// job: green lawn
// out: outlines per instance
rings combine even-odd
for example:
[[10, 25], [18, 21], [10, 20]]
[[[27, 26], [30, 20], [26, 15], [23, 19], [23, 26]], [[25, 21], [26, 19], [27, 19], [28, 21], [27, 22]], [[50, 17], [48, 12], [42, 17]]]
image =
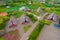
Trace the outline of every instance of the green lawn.
[[13, 15], [15, 18], [19, 18], [24, 12], [15, 11], [13, 14]]
[[[28, 5], [25, 3], [14, 3], [14, 6], [10, 7], [12, 8], [0, 7], [0, 12], [7, 12], [17, 10], [19, 10], [20, 7], [25, 6], [30, 8], [31, 9], [35, 9], [37, 7], [32, 5]], [[11, 5], [13, 5], [12, 3]]]
[[30, 28], [32, 26], [29, 25], [24, 27], [24, 32], [27, 32]]
[[0, 12], [3, 12], [7, 10], [7, 8], [1, 7], [0, 8]]
[[0, 36], [0, 40], [5, 40], [5, 38], [1, 37]]

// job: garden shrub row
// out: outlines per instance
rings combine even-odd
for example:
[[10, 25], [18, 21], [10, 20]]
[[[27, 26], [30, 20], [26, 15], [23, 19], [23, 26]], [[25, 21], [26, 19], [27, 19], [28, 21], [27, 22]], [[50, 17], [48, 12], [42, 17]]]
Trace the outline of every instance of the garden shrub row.
[[5, 27], [6, 23], [5, 24], [4, 20], [1, 19], [0, 22], [0, 30], [1, 30]]
[[1, 23], [0, 26], [0, 30], [4, 29], [6, 25], [6, 23]]
[[50, 25], [52, 23], [48, 20], [44, 20], [46, 21], [44, 22], [46, 25]]
[[16, 11], [14, 11], [13, 15], [15, 18], [19, 18], [24, 12]]
[[26, 32], [30, 29], [31, 25], [28, 25], [24, 26], [24, 32]]
[[50, 14], [49, 12], [46, 16], [44, 16], [43, 20], [47, 18]]
[[4, 17], [0, 17], [0, 30], [4, 29], [5, 25], [6, 27], [6, 23], [10, 18], [7, 16], [2, 16]]
[[13, 15], [15, 18], [19, 18], [24, 12], [18, 11], [10, 11], [12, 12], [8, 12], [8, 16], [9, 16]]
[[34, 15], [30, 14], [26, 14], [31, 20], [33, 23], [37, 21], [37, 19], [38, 18], [34, 17]]
[[36, 40], [36, 39], [44, 26], [44, 21], [39, 21], [39, 23], [38, 24], [29, 37], [28, 40]]
[[48, 20], [43, 19], [42, 22], [43, 20], [45, 25], [50, 25], [52, 23]]

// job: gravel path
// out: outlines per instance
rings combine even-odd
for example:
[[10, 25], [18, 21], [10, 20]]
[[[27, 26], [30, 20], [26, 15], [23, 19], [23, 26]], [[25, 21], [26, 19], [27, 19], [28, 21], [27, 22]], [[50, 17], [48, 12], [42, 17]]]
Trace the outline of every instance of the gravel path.
[[58, 29], [54, 28], [54, 24], [53, 22], [50, 26], [46, 26], [45, 24], [45, 26], [41, 32], [38, 38], [36, 39], [39, 40], [60, 40], [60, 29]]

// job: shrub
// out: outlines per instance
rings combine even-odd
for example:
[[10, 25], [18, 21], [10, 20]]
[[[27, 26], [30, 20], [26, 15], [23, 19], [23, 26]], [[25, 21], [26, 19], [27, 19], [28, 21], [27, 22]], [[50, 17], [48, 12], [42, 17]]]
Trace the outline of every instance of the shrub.
[[17, 11], [13, 13], [13, 16], [17, 18], [18, 18], [24, 13], [22, 12]]
[[8, 16], [9, 16], [13, 15], [15, 18], [19, 18], [24, 12], [22, 12], [15, 10], [17, 11], [14, 11], [8, 12]]
[[6, 27], [6, 23], [9, 19], [9, 17], [8, 16], [2, 16], [4, 17], [0, 17], [0, 30], [4, 29], [5, 25]]
[[47, 20], [46, 19], [44, 23], [47, 25], [50, 25], [51, 23], [51, 22]]
[[38, 18], [34, 17], [34, 15], [30, 14], [26, 14], [31, 20], [33, 23], [38, 20], [36, 19]]
[[12, 14], [12, 12], [8, 12], [8, 16], [11, 16]]
[[2, 23], [1, 25], [0, 23], [0, 30], [4, 29], [6, 25], [6, 23]]
[[39, 23], [38, 24], [29, 37], [29, 39], [27, 40], [36, 40], [37, 37], [41, 31], [44, 25], [44, 22], [43, 21], [39, 21]]
[[46, 19], [50, 14], [49, 12], [46, 16], [45, 15], [43, 19]]
[[0, 21], [0, 30], [2, 30], [5, 26], [6, 24], [2, 18]]
[[14, 7], [16, 5], [14, 3], [10, 3], [9, 6]]
[[48, 20], [44, 20], [43, 18], [42, 22], [43, 21], [45, 25], [50, 25], [52, 23]]
[[3, 23], [4, 20], [2, 19], [0, 19], [0, 24]]
[[10, 18], [8, 16], [4, 16], [2, 17], [5, 22], [9, 20]]
[[24, 32], [27, 32], [31, 26], [32, 25], [29, 25], [24, 27]]

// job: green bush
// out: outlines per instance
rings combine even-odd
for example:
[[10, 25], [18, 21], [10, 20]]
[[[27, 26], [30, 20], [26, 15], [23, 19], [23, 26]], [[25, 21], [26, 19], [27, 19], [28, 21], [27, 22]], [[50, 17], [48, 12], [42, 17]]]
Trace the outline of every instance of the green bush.
[[5, 25], [6, 27], [6, 23], [9, 19], [9, 17], [8, 16], [2, 16], [4, 17], [0, 17], [0, 30], [4, 29]]
[[14, 3], [10, 3], [9, 6], [14, 7], [16, 5]]
[[27, 32], [31, 26], [32, 25], [29, 25], [24, 27], [24, 32]]
[[15, 11], [13, 14], [13, 15], [15, 18], [19, 18], [23, 13], [24, 12]]
[[5, 26], [6, 24], [2, 18], [0, 21], [0, 30], [2, 30]]
[[41, 31], [44, 26], [44, 21], [39, 21], [39, 23], [38, 24], [29, 37], [29, 39], [27, 40], [36, 40], [37, 37]]
[[47, 20], [46, 19], [44, 23], [47, 25], [50, 25], [51, 23], [51, 22]]
[[1, 25], [0, 23], [0, 30], [4, 29], [6, 25], [6, 23], [2, 23]]
[[45, 25], [50, 25], [52, 23], [48, 20], [43, 19], [42, 21], [43, 21]]
[[0, 19], [0, 24], [4, 22], [4, 20], [2, 19]]
[[15, 10], [17, 11], [14, 11], [8, 12], [8, 16], [9, 16], [13, 15], [15, 18], [19, 18], [24, 12], [22, 12]]
[[26, 14], [31, 20], [33, 23], [37, 21], [37, 19], [38, 18], [34, 17], [34, 15], [30, 14]]
[[2, 17], [5, 22], [9, 20], [10, 18], [8, 16], [4, 16]]
[[5, 40], [5, 38], [1, 37], [0, 36], [0, 40]]
[[8, 9], [4, 7], [0, 7], [0, 12], [4, 12]]

